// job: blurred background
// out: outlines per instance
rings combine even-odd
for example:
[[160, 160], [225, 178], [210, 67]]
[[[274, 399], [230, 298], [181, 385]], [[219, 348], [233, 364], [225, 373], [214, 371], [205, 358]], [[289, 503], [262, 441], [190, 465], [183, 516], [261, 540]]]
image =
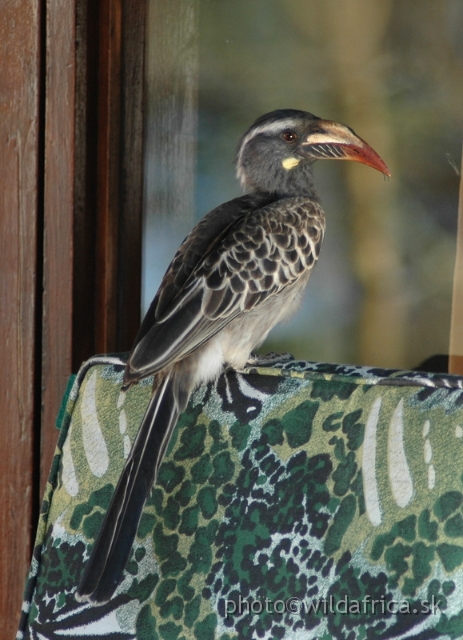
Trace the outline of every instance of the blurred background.
[[[463, 4], [460, 0], [405, 2], [395, 0], [189, 0], [182, 5], [184, 15], [171, 25], [174, 51], [164, 61], [154, 20], [150, 22], [147, 50], [147, 103], [145, 134], [145, 211], [143, 312], [147, 309], [173, 253], [196, 221], [218, 204], [241, 194], [232, 164], [239, 137], [259, 115], [277, 108], [297, 108], [349, 125], [381, 155], [393, 173], [390, 179], [360, 164], [340, 162], [318, 162], [315, 168], [316, 182], [327, 218], [327, 230], [320, 260], [311, 278], [301, 310], [290, 322], [274, 330], [260, 351], [292, 352], [299, 359], [411, 369], [430, 356], [448, 351], [462, 137], [463, 75]], [[182, 116], [173, 122], [166, 120], [167, 106], [182, 100]]]

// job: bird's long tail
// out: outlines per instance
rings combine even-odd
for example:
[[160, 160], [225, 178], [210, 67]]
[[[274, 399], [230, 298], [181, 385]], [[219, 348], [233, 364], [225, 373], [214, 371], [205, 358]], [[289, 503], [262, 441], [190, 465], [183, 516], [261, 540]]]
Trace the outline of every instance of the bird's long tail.
[[138, 433], [118, 483], [76, 593], [76, 597], [81, 601], [89, 601], [95, 603], [104, 603], [110, 599], [121, 579], [122, 573], [131, 550], [145, 502], [148, 497], [177, 421], [180, 412], [185, 406], [179, 406], [178, 389], [178, 381], [171, 372], [163, 380], [153, 393]]

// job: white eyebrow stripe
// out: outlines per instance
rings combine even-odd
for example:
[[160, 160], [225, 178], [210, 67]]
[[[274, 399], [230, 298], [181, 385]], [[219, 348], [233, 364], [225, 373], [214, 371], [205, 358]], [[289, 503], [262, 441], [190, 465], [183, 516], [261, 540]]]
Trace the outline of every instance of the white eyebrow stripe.
[[239, 150], [237, 162], [237, 177], [243, 187], [245, 178], [242, 168], [242, 159], [243, 151], [247, 144], [255, 137], [261, 134], [268, 134], [270, 135], [275, 134], [289, 128], [294, 128], [298, 125], [298, 121], [292, 118], [288, 118], [286, 119], [261, 125], [251, 130], [243, 139]]
[[294, 128], [298, 126], [299, 122], [293, 118], [288, 118], [284, 120], [280, 120], [261, 125], [253, 129], [247, 134], [243, 140], [241, 147], [242, 148], [254, 137], [262, 133], [274, 134], [280, 131], [282, 131], [288, 128]]

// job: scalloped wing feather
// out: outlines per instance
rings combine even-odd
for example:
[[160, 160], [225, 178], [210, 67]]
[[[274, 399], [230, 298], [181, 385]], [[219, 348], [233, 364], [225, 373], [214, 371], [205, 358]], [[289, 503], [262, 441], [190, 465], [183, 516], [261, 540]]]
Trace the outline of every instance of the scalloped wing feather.
[[[203, 232], [205, 219], [195, 228], [177, 253], [154, 301], [149, 325], [139, 338], [129, 360], [126, 376], [127, 383], [154, 373], [190, 354], [238, 316], [254, 309], [265, 300], [297, 282], [301, 276], [311, 270], [318, 257], [325, 227], [323, 211], [318, 203], [308, 198], [299, 197], [283, 199], [235, 218], [213, 242], [209, 237], [198, 241], [194, 236]], [[200, 249], [208, 242], [208, 251], [201, 254]], [[189, 264], [185, 270], [183, 259]]]

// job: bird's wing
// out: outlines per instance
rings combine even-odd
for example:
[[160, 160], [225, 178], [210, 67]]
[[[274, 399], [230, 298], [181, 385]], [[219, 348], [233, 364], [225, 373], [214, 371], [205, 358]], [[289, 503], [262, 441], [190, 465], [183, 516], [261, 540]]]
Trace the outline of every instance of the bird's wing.
[[162, 317], [171, 304], [180, 296], [185, 285], [199, 264], [227, 234], [232, 226], [240, 219], [245, 217], [249, 212], [262, 207], [275, 200], [275, 197], [246, 195], [225, 203], [216, 208], [203, 217], [186, 238], [177, 251], [164, 276], [160, 286], [142, 322], [135, 341], [135, 347]]
[[[158, 371], [192, 352], [240, 314], [248, 312], [270, 296], [295, 283], [304, 272], [311, 269], [318, 256], [324, 230], [324, 215], [319, 204], [308, 198], [299, 197], [282, 199], [251, 211], [231, 224], [215, 243], [198, 259], [195, 266], [189, 265], [190, 274], [178, 285], [178, 271], [169, 268], [158, 294], [155, 311], [151, 315], [151, 322], [135, 346], [129, 359], [128, 380], [135, 380]], [[174, 295], [170, 294], [166, 303], [163, 286], [176, 288]]]

